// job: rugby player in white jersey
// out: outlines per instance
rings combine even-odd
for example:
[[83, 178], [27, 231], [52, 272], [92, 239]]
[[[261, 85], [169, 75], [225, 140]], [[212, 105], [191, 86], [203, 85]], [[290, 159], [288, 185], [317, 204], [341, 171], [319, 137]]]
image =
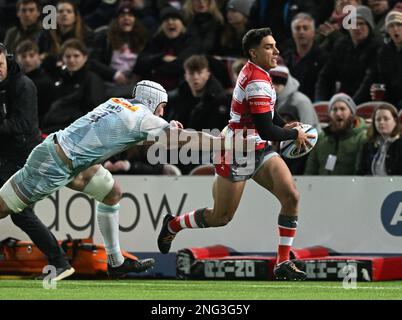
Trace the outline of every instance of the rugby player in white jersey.
[[[39, 145], [32, 151], [24, 167], [12, 176], [0, 189], [0, 219], [6, 217], [10, 214], [17, 214], [25, 208], [48, 196], [64, 186], [84, 193], [97, 200], [96, 209], [98, 223], [105, 245], [108, 257], [108, 274], [112, 277], [119, 277], [131, 272], [143, 272], [154, 265], [154, 259], [133, 260], [122, 257], [119, 241], [119, 203], [122, 193], [118, 184], [113, 178], [110, 172], [101, 165], [106, 159], [135, 145], [163, 134], [169, 140], [169, 136], [176, 136], [182, 129], [181, 123], [174, 121], [169, 124], [162, 117], [168, 98], [166, 91], [162, 86], [154, 82], [145, 80], [138, 82], [133, 91], [133, 99], [114, 98], [110, 99], [79, 119], [63, 130], [51, 134]], [[195, 131], [185, 131], [187, 137], [191, 138], [200, 147], [209, 148], [218, 144], [224, 145], [222, 138]], [[177, 146], [188, 143], [177, 141]], [[174, 141], [166, 141], [169, 144], [174, 146]]]

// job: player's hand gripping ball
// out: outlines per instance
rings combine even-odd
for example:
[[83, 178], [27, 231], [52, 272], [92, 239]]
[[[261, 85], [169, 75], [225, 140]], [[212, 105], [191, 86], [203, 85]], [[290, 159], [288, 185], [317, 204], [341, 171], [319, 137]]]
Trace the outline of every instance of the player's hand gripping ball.
[[301, 128], [302, 128], [304, 132], [315, 135], [315, 138], [310, 138], [308, 139], [311, 145], [312, 146], [307, 146], [307, 148], [302, 148], [298, 153], [298, 148], [295, 140], [291, 140], [283, 141], [280, 144], [280, 151], [282, 156], [290, 159], [294, 159], [302, 157], [311, 151], [317, 142], [318, 138], [318, 134], [317, 129], [308, 124], [301, 124]]

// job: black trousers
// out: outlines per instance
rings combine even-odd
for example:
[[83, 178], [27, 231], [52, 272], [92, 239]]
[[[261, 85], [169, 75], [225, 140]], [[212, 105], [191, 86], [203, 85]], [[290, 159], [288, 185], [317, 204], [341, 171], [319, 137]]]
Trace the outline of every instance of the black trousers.
[[[31, 207], [27, 207], [22, 212], [13, 214], [10, 215], [14, 224], [27, 234], [32, 241], [47, 257], [50, 265], [53, 265], [57, 268], [69, 267], [69, 264], [65, 257], [64, 251], [62, 250], [53, 234], [41, 221], [36, 215]], [[3, 185], [15, 172], [19, 170], [22, 166], [20, 161], [15, 161], [5, 160], [0, 158], [0, 185]]]

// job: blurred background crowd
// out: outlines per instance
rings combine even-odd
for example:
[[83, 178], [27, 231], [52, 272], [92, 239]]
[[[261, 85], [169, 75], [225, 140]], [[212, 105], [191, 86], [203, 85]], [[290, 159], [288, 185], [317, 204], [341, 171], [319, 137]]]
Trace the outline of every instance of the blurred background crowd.
[[[324, 175], [402, 175], [402, 142], [401, 138], [402, 98], [402, 2], [393, 0], [178, 0], [62, 0], [58, 1], [24, 0], [14, 1], [0, 0], [0, 43], [7, 69], [3, 76], [0, 69], [0, 149], [5, 150], [9, 141], [4, 122], [18, 108], [17, 103], [31, 104], [38, 101], [30, 126], [39, 126], [43, 136], [63, 128], [110, 97], [129, 97], [136, 82], [146, 79], [158, 82], [168, 90], [169, 99], [164, 118], [178, 120], [187, 128], [200, 129], [224, 129], [230, 117], [231, 94], [238, 74], [246, 62], [241, 47], [241, 39], [250, 28], [271, 27], [281, 56], [280, 64], [270, 72], [277, 95], [276, 110], [288, 121], [300, 121], [315, 126], [320, 132], [319, 142], [309, 156], [296, 160], [286, 160], [293, 174]], [[115, 173], [140, 174], [213, 174], [213, 166], [159, 164], [154, 166], [147, 162], [146, 147], [137, 147], [106, 162], [105, 167]], [[16, 93], [16, 81], [23, 73], [34, 82], [36, 92], [27, 90]], [[57, 29], [45, 29], [50, 17], [41, 11], [48, 4], [55, 6], [57, 13]], [[352, 21], [344, 9], [347, 5], [355, 7], [356, 19]], [[25, 99], [14, 99], [13, 95], [24, 95]], [[0, 151], [0, 159], [6, 156], [7, 151]], [[356, 23], [351, 29], [346, 22]], [[14, 126], [19, 126], [17, 117]]]

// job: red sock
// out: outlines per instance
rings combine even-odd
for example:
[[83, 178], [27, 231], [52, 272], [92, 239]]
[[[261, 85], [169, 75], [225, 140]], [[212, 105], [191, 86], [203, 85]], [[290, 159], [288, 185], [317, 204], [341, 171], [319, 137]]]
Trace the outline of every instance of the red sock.
[[205, 221], [204, 215], [205, 211], [205, 208], [201, 209], [195, 210], [192, 211], [179, 216], [177, 216], [169, 222], [168, 227], [170, 232], [174, 234], [175, 234], [182, 230], [182, 229], [189, 228], [204, 228], [208, 227]]
[[296, 232], [297, 226], [297, 217], [292, 217], [284, 216], [280, 215], [278, 223], [279, 223], [279, 238], [280, 236], [277, 257], [277, 264], [290, 259], [290, 252]]

